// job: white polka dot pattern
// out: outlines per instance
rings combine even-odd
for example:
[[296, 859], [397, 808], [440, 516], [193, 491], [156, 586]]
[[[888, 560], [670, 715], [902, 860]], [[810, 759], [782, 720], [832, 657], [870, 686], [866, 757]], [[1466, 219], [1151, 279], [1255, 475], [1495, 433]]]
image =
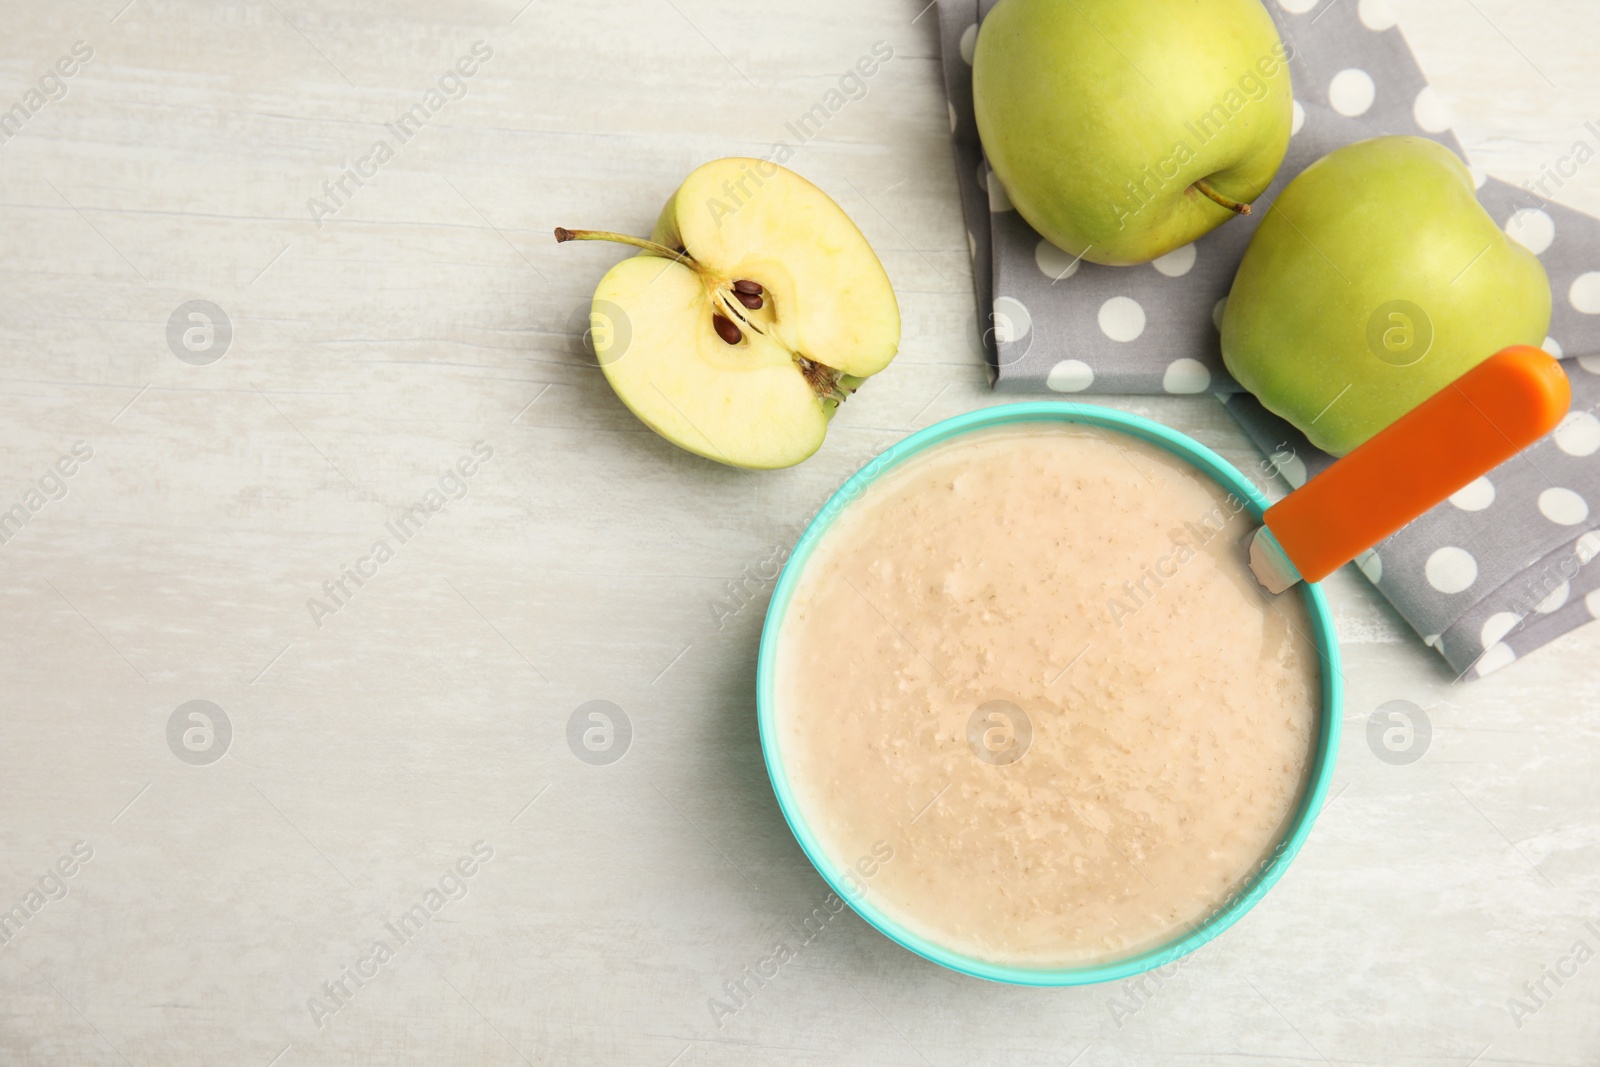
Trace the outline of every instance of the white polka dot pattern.
[[985, 165], [981, 167], [980, 180], [987, 194], [991, 213], [1001, 213], [1013, 211], [1014, 207], [1003, 185], [997, 176]]
[[1010, 297], [1000, 297], [994, 301], [994, 325], [996, 340], [1002, 343], [1013, 343], [1020, 342], [1029, 335], [1032, 327], [1032, 320], [1027, 308], [1017, 299]]
[[1041, 239], [1035, 247], [1035, 261], [1041, 272], [1053, 282], [1060, 281], [1070, 277], [1077, 272], [1081, 259], [1070, 254], [1045, 239]]
[[1551, 487], [1540, 493], [1538, 499], [1538, 509], [1549, 521], [1565, 526], [1577, 525], [1585, 520], [1589, 514], [1588, 505], [1580, 495], [1570, 489], [1559, 487]]
[[1136, 301], [1122, 295], [1105, 300], [1098, 313], [1098, 323], [1103, 333], [1112, 340], [1120, 342], [1129, 342], [1138, 338], [1145, 330], [1146, 320], [1144, 308]]
[[1535, 605], [1534, 612], [1541, 614], [1551, 614], [1566, 604], [1571, 592], [1571, 582], [1563, 581], [1542, 600]]
[[974, 23], [964, 30], [959, 41], [959, 49], [962, 59], [970, 66], [973, 62], [978, 32], [978, 25]]
[[1485, 651], [1483, 655], [1474, 665], [1474, 671], [1477, 677], [1483, 677], [1495, 671], [1502, 669], [1516, 660], [1516, 652], [1506, 644], [1501, 643], [1493, 646]]
[[1159, 273], [1170, 278], [1182, 277], [1191, 270], [1196, 260], [1196, 249], [1192, 242], [1154, 260], [1152, 264]]
[[1418, 94], [1413, 103], [1413, 116], [1418, 126], [1426, 132], [1440, 133], [1450, 128], [1452, 124], [1448, 110], [1433, 88], [1429, 86], [1423, 88]]
[[1075, 359], [1061, 360], [1053, 366], [1046, 380], [1047, 387], [1057, 392], [1070, 393], [1080, 392], [1088, 388], [1094, 382], [1094, 372], [1086, 363]]
[[1574, 280], [1568, 290], [1568, 299], [1573, 308], [1585, 314], [1600, 314], [1600, 272], [1591, 271], [1581, 275]]
[[1447, 546], [1438, 549], [1429, 556], [1425, 566], [1425, 573], [1428, 583], [1438, 592], [1449, 595], [1460, 593], [1471, 587], [1477, 579], [1477, 561], [1469, 552], [1459, 547]]
[[1570, 456], [1583, 457], [1591, 455], [1600, 449], [1600, 421], [1588, 411], [1575, 411], [1568, 414], [1554, 432], [1554, 441], [1560, 450]]
[[1485, 650], [1496, 644], [1516, 627], [1521, 620], [1519, 616], [1511, 612], [1497, 612], [1485, 621], [1480, 631], [1480, 641]]
[[1505, 232], [1514, 240], [1521, 244], [1536, 255], [1541, 254], [1548, 249], [1555, 236], [1553, 220], [1544, 211], [1535, 209], [1523, 209], [1515, 212], [1508, 220], [1505, 226]]
[[1172, 362], [1163, 376], [1163, 388], [1166, 393], [1188, 394], [1204, 392], [1210, 383], [1210, 371], [1202, 362], [1188, 358], [1182, 358]]
[[1348, 68], [1335, 75], [1328, 87], [1328, 98], [1335, 111], [1347, 117], [1356, 117], [1366, 113], [1373, 105], [1376, 94], [1376, 86], [1371, 76], [1365, 71], [1358, 68]]
[[1378, 33], [1396, 26], [1396, 20], [1386, 0], [1360, 0], [1358, 7], [1358, 16], [1365, 27]]
[[1495, 496], [1494, 484], [1486, 477], [1479, 477], [1448, 498], [1449, 502], [1460, 510], [1471, 512], [1481, 511], [1493, 503]]

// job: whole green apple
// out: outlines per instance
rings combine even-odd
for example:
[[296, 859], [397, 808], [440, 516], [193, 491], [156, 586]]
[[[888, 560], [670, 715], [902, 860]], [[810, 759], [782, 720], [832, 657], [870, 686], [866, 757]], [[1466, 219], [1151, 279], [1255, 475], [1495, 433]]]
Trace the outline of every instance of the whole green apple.
[[973, 55], [973, 89], [978, 127], [985, 155], [1017, 210], [1036, 231], [1067, 252], [1096, 263], [1125, 266], [1150, 261], [1197, 239], [1249, 207], [1274, 178], [1289, 144], [1293, 110], [1287, 50], [1260, 0], [1002, 0], [982, 23]]
[[1336, 455], [1344, 455], [1493, 353], [1512, 344], [1542, 345], [1551, 317], [1551, 295], [1546, 273], [1536, 256], [1502, 232], [1475, 197], [1473, 178], [1451, 150], [1426, 138], [1391, 135], [1338, 148], [1304, 170], [1281, 193], [1255, 232], [1233, 283], [1221, 324], [1221, 347], [1228, 371], [1263, 404], [1301, 429], [1313, 445]]

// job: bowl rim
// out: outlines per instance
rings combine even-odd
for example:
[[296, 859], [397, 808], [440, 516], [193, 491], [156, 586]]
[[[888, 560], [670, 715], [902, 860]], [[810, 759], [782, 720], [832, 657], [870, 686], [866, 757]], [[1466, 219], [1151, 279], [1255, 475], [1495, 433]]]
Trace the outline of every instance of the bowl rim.
[[1271, 889], [1303, 846], [1323, 804], [1333, 772], [1340, 735], [1343, 680], [1336, 629], [1325, 597], [1318, 583], [1299, 583], [1322, 664], [1321, 705], [1317, 747], [1309, 782], [1290, 828], [1250, 882], [1179, 939], [1123, 959], [1084, 967], [1036, 968], [994, 963], [951, 950], [903, 926], [878, 908], [853, 875], [847, 881], [810, 829], [782, 762], [776, 730], [775, 666], [780, 625], [808, 560], [842, 511], [882, 474], [925, 450], [972, 431], [1028, 422], [1089, 424], [1129, 434], [1186, 459], [1242, 501], [1258, 523], [1270, 501], [1239, 470], [1205, 445], [1152, 419], [1100, 405], [1055, 401], [998, 404], [958, 415], [917, 431], [886, 448], [847, 479], [809, 522], [778, 576], [764, 619], [757, 664], [757, 717], [763, 758], [784, 819], [807, 857], [835, 894], [878, 931], [915, 954], [965, 975], [1013, 985], [1060, 987], [1115, 981], [1170, 964], [1201, 947], [1237, 922]]

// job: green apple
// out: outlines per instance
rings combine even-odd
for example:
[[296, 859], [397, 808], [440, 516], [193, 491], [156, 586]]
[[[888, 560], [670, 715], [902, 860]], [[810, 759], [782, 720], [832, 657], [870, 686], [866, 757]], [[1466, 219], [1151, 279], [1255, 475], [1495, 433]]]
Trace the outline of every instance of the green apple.
[[732, 157], [704, 164], [691, 173], [664, 206], [650, 240], [608, 232], [556, 229], [556, 240], [592, 239], [618, 241], [644, 250], [617, 264], [599, 282], [591, 308], [591, 334], [599, 363], [619, 398], [649, 427], [686, 450], [729, 465], [769, 469], [795, 465], [819, 449], [834, 411], [865, 379], [885, 368], [897, 352], [901, 328], [897, 302], [887, 274], [865, 238], [840, 207], [816, 186], [772, 161]]
[[1512, 344], [1542, 345], [1551, 319], [1551, 293], [1546, 273], [1535, 255], [1506, 235], [1478, 202], [1469, 170], [1449, 148], [1421, 137], [1392, 136], [1371, 139], [1336, 149], [1307, 168], [1287, 186], [1259, 224], [1233, 282], [1221, 324], [1221, 349], [1229, 372], [1269, 408], [1301, 429], [1314, 446], [1343, 456], [1491, 354]]
[[1147, 262], [1201, 237], [1248, 207], [1269, 186], [1285, 155], [1294, 119], [1287, 50], [1260, 0], [1001, 0], [982, 23], [973, 55], [973, 88], [979, 134], [990, 165], [1022, 217], [1044, 237], [1071, 254], [1100, 264], [1121, 265]]

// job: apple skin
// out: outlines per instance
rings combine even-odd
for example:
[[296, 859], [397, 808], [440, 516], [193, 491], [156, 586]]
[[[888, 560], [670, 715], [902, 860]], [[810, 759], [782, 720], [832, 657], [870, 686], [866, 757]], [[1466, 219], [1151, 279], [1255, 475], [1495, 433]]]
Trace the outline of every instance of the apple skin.
[[1260, 0], [1002, 0], [981, 24], [973, 60], [974, 101], [984, 153], [1017, 210], [1033, 228], [1063, 250], [1099, 264], [1126, 265], [1147, 262], [1203, 236], [1235, 215], [1192, 187], [1203, 178], [1218, 192], [1243, 204], [1255, 200], [1271, 183], [1287, 151], [1294, 113], [1286, 49]]
[[1471, 175], [1453, 151], [1425, 137], [1377, 137], [1339, 148], [1308, 167], [1287, 186], [1261, 221], [1236, 275], [1222, 319], [1221, 344], [1225, 364], [1235, 379], [1270, 409], [1300, 428], [1314, 446], [1343, 456], [1490, 355], [1510, 345], [1542, 345], [1550, 322], [1552, 292], [1539, 258], [1503, 233], [1477, 200]]

